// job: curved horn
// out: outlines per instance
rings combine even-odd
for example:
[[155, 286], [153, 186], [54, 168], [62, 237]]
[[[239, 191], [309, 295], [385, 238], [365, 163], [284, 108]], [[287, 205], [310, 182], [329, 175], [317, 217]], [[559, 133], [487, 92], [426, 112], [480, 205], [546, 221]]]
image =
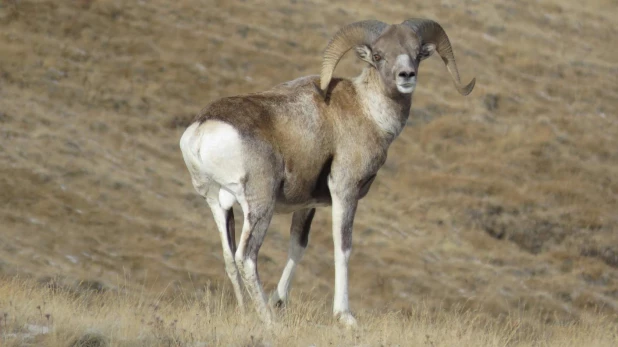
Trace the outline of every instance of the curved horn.
[[388, 24], [375, 20], [366, 20], [349, 24], [339, 30], [332, 38], [328, 44], [324, 52], [320, 79], [321, 83], [321, 90], [326, 91], [331, 80], [335, 68], [339, 61], [345, 53], [355, 46], [363, 44], [369, 45], [378, 38]]
[[462, 85], [460, 78], [451, 44], [447, 35], [441, 26], [433, 20], [417, 18], [412, 18], [400, 23], [403, 25], [410, 27], [420, 38], [423, 44], [428, 43], [434, 44], [436, 46], [436, 50], [442, 59], [454, 82], [459, 93], [463, 95], [467, 95], [473, 90], [475, 83], [475, 78], [472, 79], [470, 83], [465, 86]]

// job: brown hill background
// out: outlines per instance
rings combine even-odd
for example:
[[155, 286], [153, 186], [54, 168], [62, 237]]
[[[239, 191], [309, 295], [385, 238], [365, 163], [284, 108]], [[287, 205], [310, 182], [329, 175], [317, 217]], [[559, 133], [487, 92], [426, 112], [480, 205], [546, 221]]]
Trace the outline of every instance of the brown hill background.
[[[361, 202], [355, 227], [350, 279], [352, 309], [406, 310], [419, 304], [480, 306], [494, 314], [534, 308], [558, 318], [574, 319], [587, 312], [618, 313], [618, 41], [616, 0], [578, 1], [371, 1], [227, 1], [6, 0], [0, 2], [0, 274], [30, 276], [44, 281], [56, 276], [69, 285], [84, 281], [93, 287], [115, 288], [121, 285], [158, 292], [204, 287], [209, 281], [227, 286], [218, 235], [206, 204], [194, 192], [177, 143], [189, 120], [206, 104], [219, 97], [262, 90], [299, 76], [319, 73], [321, 53], [329, 37], [345, 23], [370, 18], [396, 23], [411, 17], [429, 17], [441, 23], [451, 38], [463, 80], [477, 77], [476, 88], [468, 98], [458, 95], [441, 61], [436, 56], [423, 63], [408, 126], [390, 148], [389, 157], [367, 197]], [[334, 276], [329, 209], [318, 209], [309, 248], [297, 274], [292, 293], [309, 292], [331, 300]], [[260, 255], [260, 274], [268, 291], [273, 288], [285, 263], [290, 216], [277, 216], [273, 222]], [[350, 53], [335, 72], [341, 76], [355, 76], [362, 66]]]

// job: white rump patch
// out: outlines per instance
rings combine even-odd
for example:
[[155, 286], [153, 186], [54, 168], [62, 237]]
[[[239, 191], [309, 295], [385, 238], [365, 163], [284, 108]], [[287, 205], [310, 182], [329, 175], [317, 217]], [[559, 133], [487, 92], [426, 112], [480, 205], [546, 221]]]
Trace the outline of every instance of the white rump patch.
[[[193, 181], [195, 187], [201, 195], [207, 191], [210, 184], [215, 183], [226, 189], [226, 193], [220, 192], [221, 203], [227, 205], [233, 205], [235, 197], [241, 188], [241, 183], [246, 175], [243, 163], [243, 144], [239, 133], [233, 126], [223, 122], [210, 120], [201, 124], [195, 123], [186, 130], [181, 139], [180, 144], [184, 159]], [[231, 197], [225, 194], [230, 193]]]

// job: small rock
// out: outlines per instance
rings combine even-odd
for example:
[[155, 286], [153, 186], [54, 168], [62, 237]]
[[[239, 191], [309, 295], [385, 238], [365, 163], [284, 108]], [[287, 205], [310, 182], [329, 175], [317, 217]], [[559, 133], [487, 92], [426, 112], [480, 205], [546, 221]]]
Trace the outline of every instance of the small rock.
[[43, 225], [43, 222], [42, 222], [36, 218], [32, 217], [28, 218], [28, 219], [31, 224], [39, 225]]
[[0, 123], [4, 123], [10, 121], [12, 119], [9, 115], [4, 112], [1, 112], [0, 110]]
[[89, 58], [89, 54], [84, 50], [76, 47], [70, 47], [64, 52], [66, 56], [66, 57], [74, 61], [82, 62], [87, 60]]
[[486, 109], [490, 111], [494, 111], [494, 110], [498, 109], [499, 105], [500, 96], [496, 94], [487, 94], [484, 98], [483, 102]]
[[242, 38], [246, 38], [248, 36], [249, 28], [248, 26], [244, 25], [238, 28], [237, 32]]
[[484, 40], [496, 45], [502, 45], [502, 41], [498, 39], [494, 36], [486, 33], [483, 33], [482, 37]]
[[104, 336], [98, 333], [94, 332], [88, 332], [75, 340], [69, 345], [72, 347], [105, 347], [109, 345], [108, 339]]
[[103, 133], [107, 132], [109, 128], [107, 124], [103, 122], [97, 121], [94, 122], [89, 125], [90, 130], [97, 132], [102, 133]]
[[76, 143], [72, 141], [68, 141], [64, 144], [73, 151], [78, 152], [82, 151], [81, 150], [80, 146]]
[[49, 68], [46, 74], [47, 77], [53, 80], [55, 80], [63, 78], [67, 76], [66, 72], [59, 70], [55, 68]]
[[105, 284], [96, 280], [83, 280], [78, 283], [77, 288], [82, 291], [88, 291], [101, 292], [105, 290], [106, 288]]
[[197, 63], [196, 62], [195, 67], [199, 72], [203, 73], [207, 71], [206, 67], [202, 64], [201, 63]]
[[45, 334], [49, 333], [50, 330], [49, 327], [36, 325], [32, 324], [26, 324], [25, 327], [29, 332], [30, 334], [34, 335]]
[[487, 32], [489, 35], [496, 36], [499, 34], [503, 33], [506, 31], [504, 26], [490, 26], [489, 28], [488, 26]]
[[77, 264], [78, 262], [78, 258], [72, 255], [65, 255], [66, 258], [74, 264]]

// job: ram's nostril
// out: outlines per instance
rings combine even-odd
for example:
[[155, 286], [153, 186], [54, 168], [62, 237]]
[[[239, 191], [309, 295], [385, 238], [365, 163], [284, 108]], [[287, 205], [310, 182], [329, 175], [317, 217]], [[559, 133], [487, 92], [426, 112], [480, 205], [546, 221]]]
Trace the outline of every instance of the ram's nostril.
[[398, 76], [402, 78], [410, 78], [415, 76], [415, 72], [411, 71], [403, 71], [399, 73]]

